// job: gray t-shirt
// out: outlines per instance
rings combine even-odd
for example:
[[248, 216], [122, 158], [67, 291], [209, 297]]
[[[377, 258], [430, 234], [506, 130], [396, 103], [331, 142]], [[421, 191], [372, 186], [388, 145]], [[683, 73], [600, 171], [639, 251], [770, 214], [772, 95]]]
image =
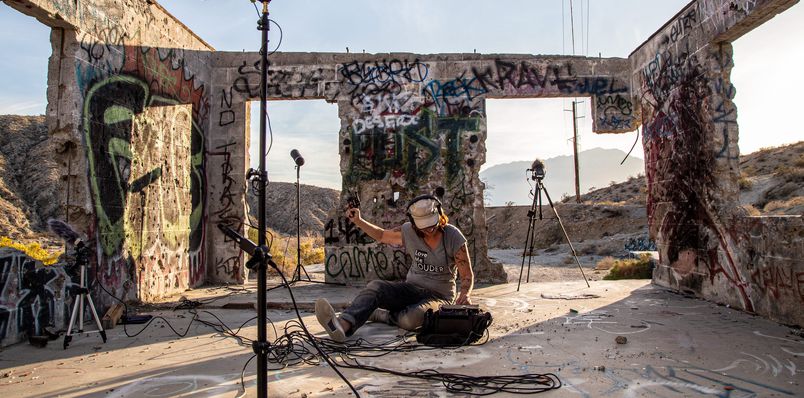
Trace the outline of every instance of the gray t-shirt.
[[456, 293], [456, 286], [455, 279], [457, 275], [457, 271], [453, 256], [467, 241], [459, 229], [449, 224], [445, 225], [442, 242], [432, 250], [422, 238], [417, 235], [411, 223], [407, 222], [401, 227], [403, 243], [412, 260], [412, 264], [407, 274], [406, 281], [415, 285], [429, 290], [449, 301], [454, 300]]

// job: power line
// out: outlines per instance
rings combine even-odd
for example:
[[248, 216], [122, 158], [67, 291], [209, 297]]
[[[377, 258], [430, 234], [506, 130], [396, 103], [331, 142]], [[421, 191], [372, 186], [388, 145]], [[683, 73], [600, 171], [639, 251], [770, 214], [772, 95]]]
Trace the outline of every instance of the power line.
[[573, 1], [569, 0], [570, 6], [570, 11], [571, 29], [572, 49], [572, 56], [576, 55], [575, 50], [575, 46], [574, 25], [573, 5]]

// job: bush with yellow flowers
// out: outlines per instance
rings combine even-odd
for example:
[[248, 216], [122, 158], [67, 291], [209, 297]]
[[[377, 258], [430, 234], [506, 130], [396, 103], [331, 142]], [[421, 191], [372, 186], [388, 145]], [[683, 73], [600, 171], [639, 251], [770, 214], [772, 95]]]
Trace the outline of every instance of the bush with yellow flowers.
[[45, 265], [52, 265], [56, 263], [59, 257], [64, 252], [58, 251], [51, 253], [41, 247], [41, 245], [37, 243], [24, 244], [12, 241], [10, 238], [3, 236], [0, 239], [0, 248], [6, 247], [18, 250], [24, 253], [33, 259], [40, 261]]

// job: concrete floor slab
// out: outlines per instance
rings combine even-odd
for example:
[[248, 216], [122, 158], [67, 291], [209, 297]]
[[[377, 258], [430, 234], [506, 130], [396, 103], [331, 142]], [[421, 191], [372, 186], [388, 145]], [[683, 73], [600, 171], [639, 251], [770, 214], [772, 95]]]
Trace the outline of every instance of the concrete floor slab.
[[[490, 310], [495, 318], [489, 341], [483, 345], [456, 349], [396, 353], [362, 362], [405, 372], [429, 368], [471, 375], [556, 373], [565, 385], [542, 395], [558, 397], [706, 396], [729, 397], [804, 396], [804, 340], [795, 330], [755, 316], [669, 292], [646, 281], [593, 281], [590, 289], [582, 281], [523, 284], [519, 293], [513, 284], [477, 288], [474, 300]], [[127, 337], [121, 326], [109, 331], [109, 341], [104, 345], [97, 334], [77, 335], [68, 349], [63, 351], [60, 339], [43, 348], [20, 344], [0, 350], [0, 393], [10, 397], [237, 397], [242, 367], [252, 355], [251, 348], [195, 322], [184, 337], [176, 337], [164, 322], [157, 320], [135, 337]], [[328, 366], [298, 365], [269, 372], [269, 395], [273, 397], [347, 397], [353, 395]], [[453, 397], [438, 383], [345, 369], [344, 373], [364, 397]], [[221, 309], [228, 302], [255, 302], [256, 292], [251, 284], [244, 289], [211, 288], [188, 291], [186, 297], [206, 303], [198, 311], [203, 319], [212, 320], [213, 313], [234, 329], [255, 316], [255, 311]], [[328, 297], [339, 306], [345, 305], [358, 288], [299, 283], [293, 289], [304, 320], [314, 334], [322, 332], [310, 310], [317, 297]], [[295, 317], [287, 292], [281, 288], [268, 293], [272, 308], [267, 315], [278, 329]], [[355, 335], [379, 342], [398, 335], [398, 330], [386, 325], [368, 324]], [[163, 316], [183, 334], [192, 316], [185, 310], [156, 309], [150, 313]], [[245, 383], [248, 396], [256, 396], [255, 361], [246, 368]], [[257, 330], [252, 320], [241, 331], [242, 336], [254, 338]], [[126, 328], [131, 335], [142, 328], [133, 324]], [[628, 339], [624, 345], [614, 341], [619, 335]], [[276, 336], [269, 327], [269, 338]]]

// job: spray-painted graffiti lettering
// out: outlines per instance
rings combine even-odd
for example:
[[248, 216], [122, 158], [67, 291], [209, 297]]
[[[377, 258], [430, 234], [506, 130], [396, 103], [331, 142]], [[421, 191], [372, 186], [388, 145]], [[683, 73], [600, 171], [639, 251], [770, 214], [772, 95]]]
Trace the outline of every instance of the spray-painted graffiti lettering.
[[327, 276], [336, 280], [354, 280], [383, 279], [387, 280], [404, 279], [408, 270], [408, 261], [404, 252], [400, 250], [389, 251], [370, 246], [359, 246], [355, 245], [337, 249], [328, 255], [325, 265]]

